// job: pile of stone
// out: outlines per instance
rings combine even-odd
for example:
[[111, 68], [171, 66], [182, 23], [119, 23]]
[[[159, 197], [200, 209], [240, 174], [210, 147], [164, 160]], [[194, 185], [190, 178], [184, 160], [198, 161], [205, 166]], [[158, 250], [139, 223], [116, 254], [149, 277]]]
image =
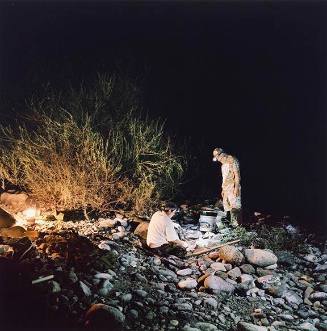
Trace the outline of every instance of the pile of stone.
[[[32, 295], [36, 293], [43, 299], [43, 310], [47, 319], [41, 323], [40, 318], [33, 320], [36, 326], [40, 326], [44, 329], [73, 327], [94, 330], [104, 327], [113, 330], [182, 330], [186, 331], [215, 330], [327, 330], [327, 245], [308, 245], [307, 250], [297, 254], [287, 251], [272, 251], [265, 249], [228, 245], [204, 255], [182, 259], [172, 256], [166, 258], [152, 255], [141, 242], [146, 234], [147, 223], [117, 214], [113, 217], [79, 221], [40, 221], [26, 230], [36, 232], [37, 236], [11, 236], [7, 229], [6, 235], [0, 236], [1, 272], [6, 274], [8, 260], [25, 270], [22, 274], [33, 291], [26, 291], [28, 298], [19, 297], [24, 302], [33, 301]], [[212, 240], [217, 234], [201, 233], [195, 224], [189, 223], [182, 226], [184, 232], [195, 240]], [[7, 293], [15, 292], [16, 282], [7, 287]], [[28, 316], [39, 315], [35, 308]], [[228, 234], [232, 235], [235, 230], [228, 228]]]

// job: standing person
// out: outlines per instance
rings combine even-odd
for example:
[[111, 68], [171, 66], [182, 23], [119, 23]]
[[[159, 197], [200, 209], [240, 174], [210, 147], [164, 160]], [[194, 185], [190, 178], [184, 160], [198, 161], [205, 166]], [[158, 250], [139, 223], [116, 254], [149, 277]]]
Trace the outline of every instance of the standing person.
[[230, 216], [230, 222], [233, 227], [237, 227], [239, 225], [241, 218], [241, 187], [240, 183], [241, 179], [240, 174], [239, 164], [238, 160], [234, 157], [225, 153], [222, 148], [215, 148], [213, 151], [213, 161], [219, 161], [222, 165], [221, 164], [222, 178], [222, 188], [221, 195], [223, 199], [223, 206], [225, 211], [229, 212]]
[[171, 202], [167, 202], [161, 211], [155, 212], [151, 218], [148, 228], [147, 237], [147, 245], [152, 249], [155, 254], [164, 255], [175, 255], [181, 257], [185, 255], [188, 244], [180, 239], [175, 229], [175, 224], [171, 219], [175, 214], [177, 208], [176, 204]]

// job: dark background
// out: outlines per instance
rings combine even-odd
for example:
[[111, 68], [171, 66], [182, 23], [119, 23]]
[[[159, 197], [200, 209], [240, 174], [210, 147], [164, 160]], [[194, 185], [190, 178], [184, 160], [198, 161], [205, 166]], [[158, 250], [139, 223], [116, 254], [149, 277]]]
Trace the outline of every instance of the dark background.
[[[241, 166], [243, 202], [245, 209], [270, 212], [277, 215], [291, 215], [294, 222], [305, 224], [320, 231], [327, 229], [326, 186], [326, 137], [327, 2], [210, 2], [206, 3], [186, 2], [62, 2], [13, 2], [0, 4], [0, 85], [3, 102], [10, 105], [29, 97], [35, 90], [48, 81], [55, 87], [64, 88], [68, 82], [75, 84], [94, 76], [96, 72], [110, 72], [119, 68], [132, 76], [142, 77], [143, 107], [153, 117], [160, 116], [167, 120], [167, 128], [174, 136], [175, 145], [183, 145], [185, 138], [193, 155], [191, 165], [200, 172], [189, 173], [189, 181], [183, 190], [184, 197], [212, 198], [218, 195], [220, 170], [212, 161], [212, 148], [220, 146], [239, 158]], [[7, 107], [2, 107], [2, 118], [13, 116]]]

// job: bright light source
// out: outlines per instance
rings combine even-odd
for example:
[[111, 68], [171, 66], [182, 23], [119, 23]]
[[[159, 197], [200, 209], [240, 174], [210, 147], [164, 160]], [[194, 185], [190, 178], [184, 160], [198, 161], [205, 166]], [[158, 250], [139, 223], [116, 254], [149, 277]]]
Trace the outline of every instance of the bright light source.
[[23, 215], [28, 219], [30, 219], [35, 218], [36, 214], [36, 208], [31, 208], [33, 207], [29, 208], [23, 211]]

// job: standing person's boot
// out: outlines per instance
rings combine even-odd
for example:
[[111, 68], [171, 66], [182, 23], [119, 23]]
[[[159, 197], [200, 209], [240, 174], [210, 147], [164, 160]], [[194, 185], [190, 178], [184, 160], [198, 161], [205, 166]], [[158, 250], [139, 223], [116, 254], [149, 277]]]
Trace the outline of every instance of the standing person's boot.
[[241, 217], [241, 209], [232, 209], [230, 212], [230, 223], [233, 228], [235, 228], [239, 226], [240, 225]]

